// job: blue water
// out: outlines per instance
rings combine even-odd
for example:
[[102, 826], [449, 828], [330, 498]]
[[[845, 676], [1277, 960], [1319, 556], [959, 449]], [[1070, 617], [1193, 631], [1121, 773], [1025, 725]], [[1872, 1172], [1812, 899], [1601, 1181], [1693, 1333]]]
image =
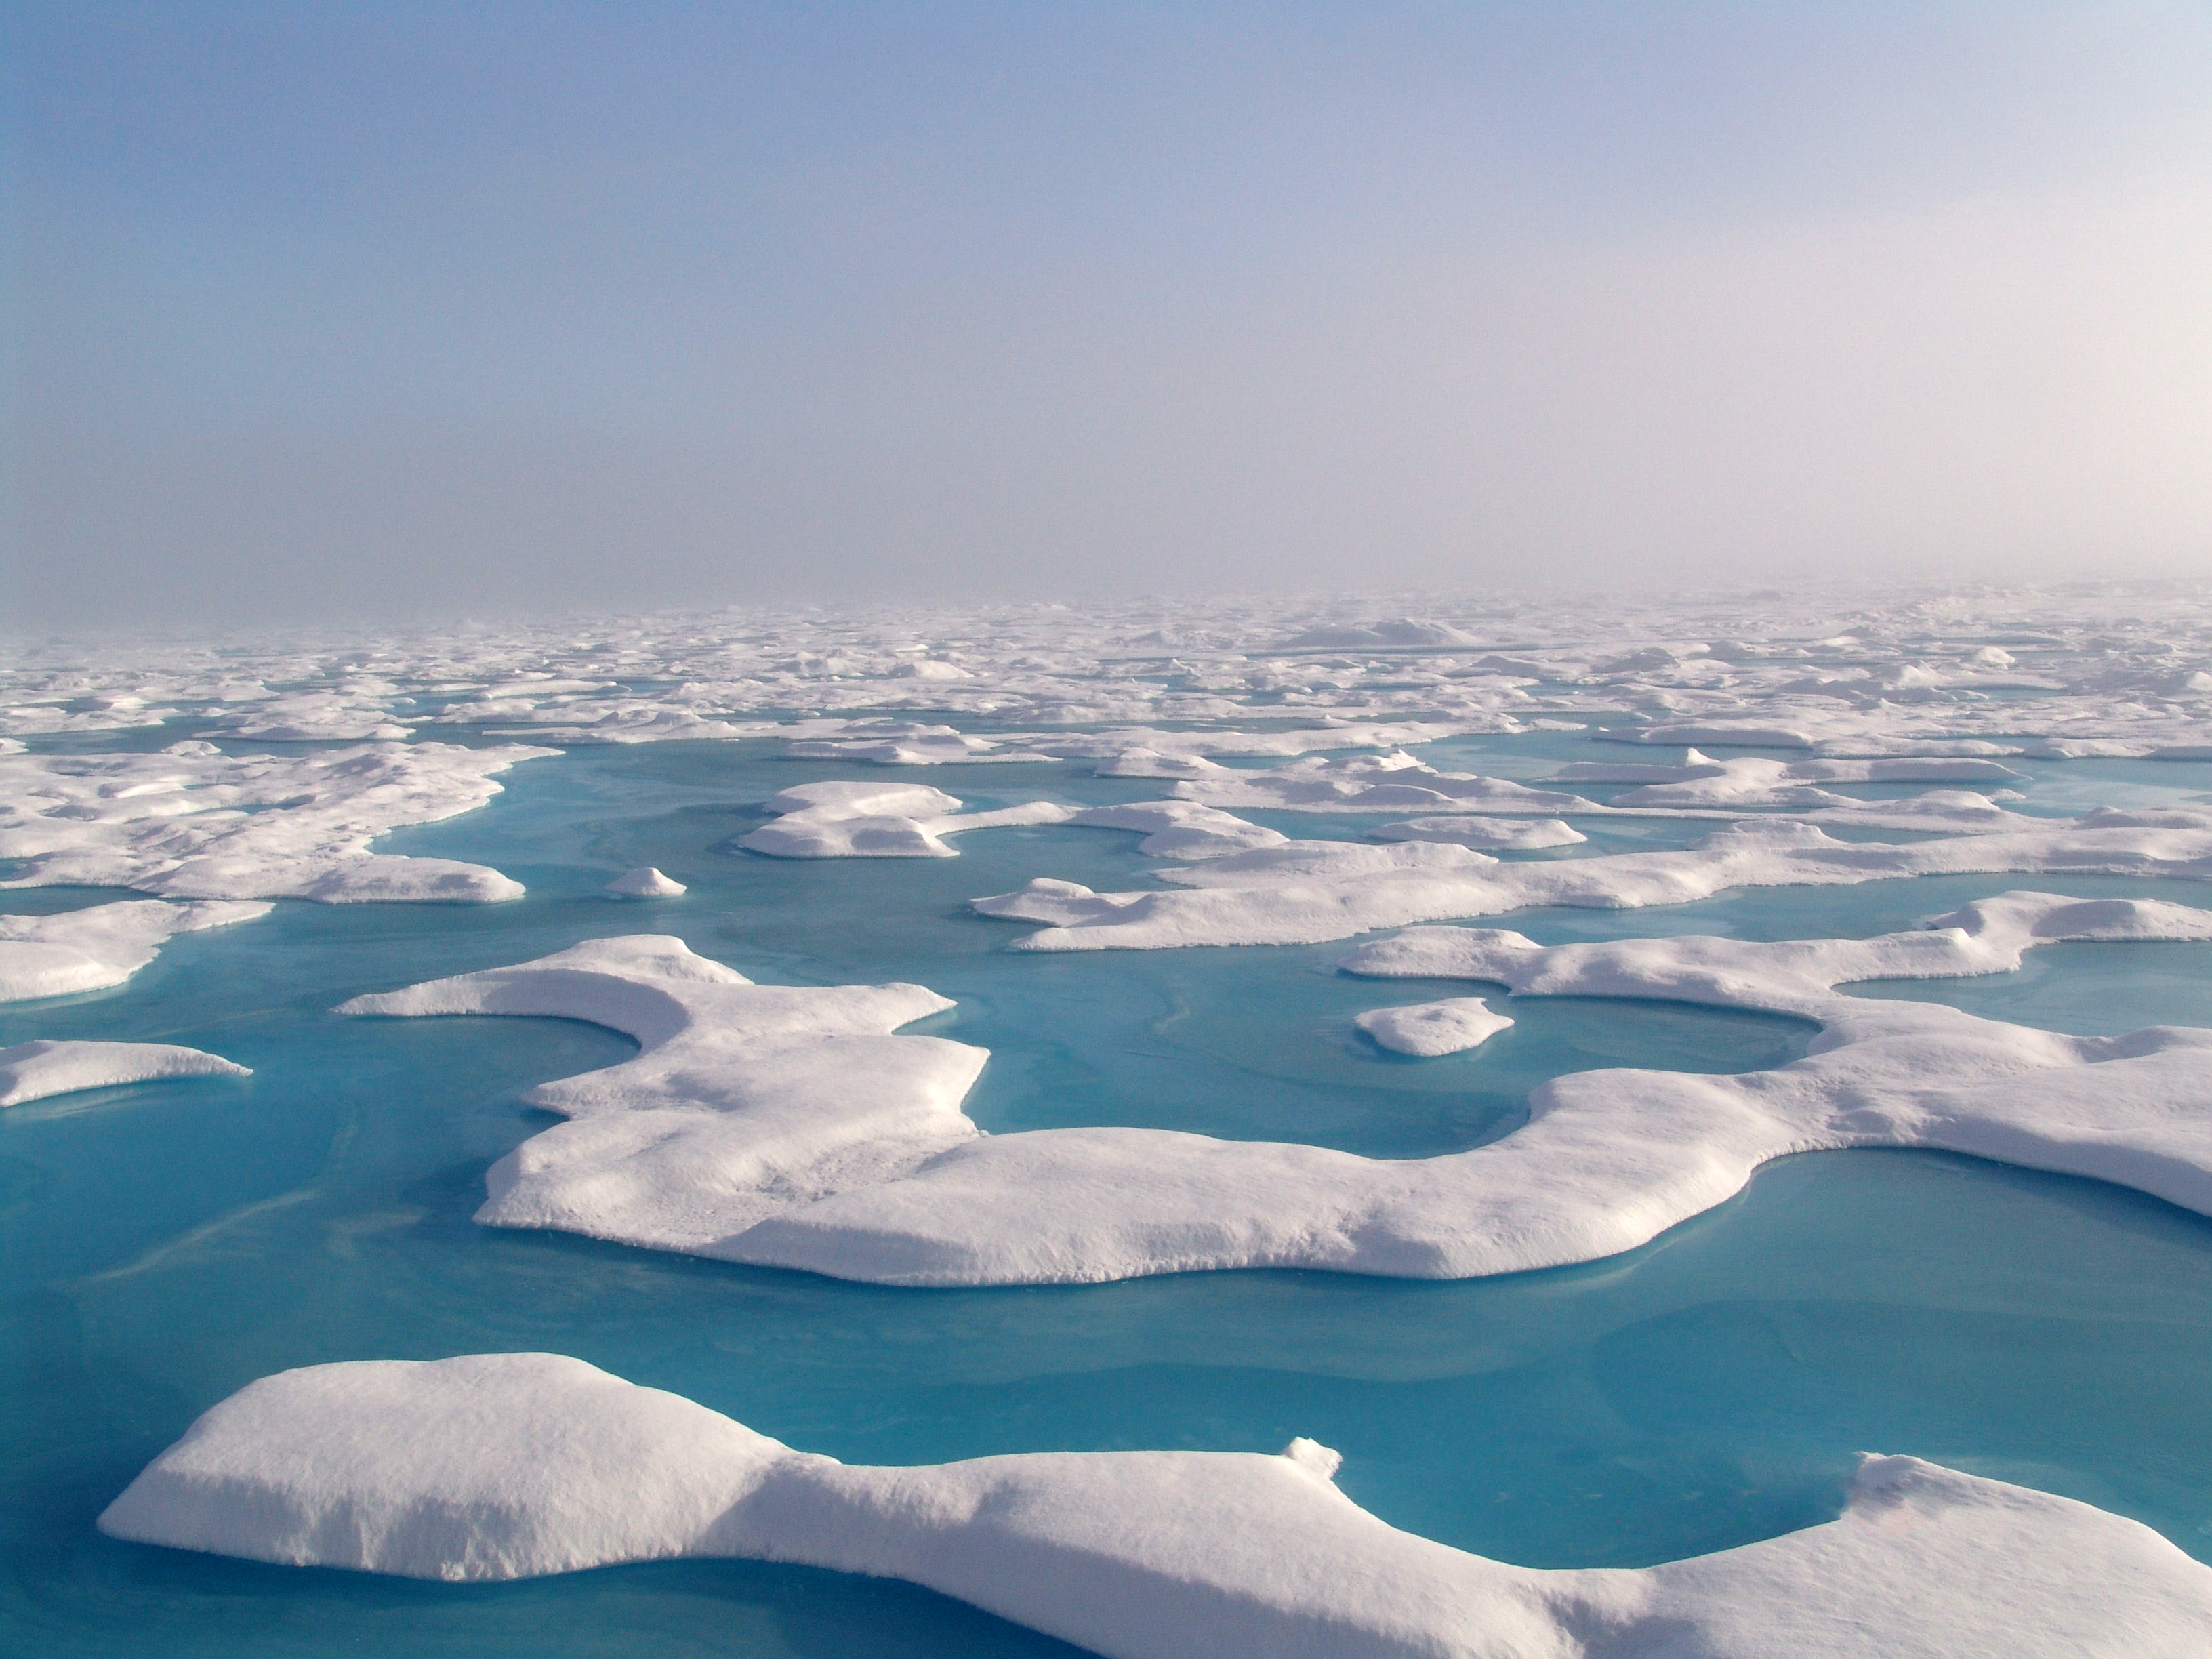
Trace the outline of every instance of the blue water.
[[[923, 1591], [823, 1573], [727, 1563], [623, 1568], [510, 1587], [447, 1587], [250, 1565], [102, 1540], [91, 1519], [140, 1467], [216, 1399], [272, 1370], [326, 1360], [547, 1348], [690, 1395], [797, 1445], [861, 1462], [922, 1462], [1010, 1450], [1171, 1447], [1273, 1449], [1304, 1433], [1345, 1451], [1344, 1488], [1395, 1524], [1533, 1565], [1640, 1564], [1747, 1541], [1832, 1516], [1855, 1451], [1905, 1451], [2081, 1497], [2142, 1519], [2212, 1559], [2212, 1223], [2124, 1190], [1942, 1156], [1854, 1152], [1774, 1164], [1739, 1199], [1626, 1257], [1571, 1270], [1438, 1285], [1295, 1273], [1212, 1273], [1075, 1289], [900, 1291], [472, 1225], [484, 1166], [548, 1121], [515, 1099], [532, 1082], [619, 1060], [626, 1039], [560, 1020], [339, 1020], [325, 1011], [355, 992], [526, 958], [594, 934], [662, 929], [766, 981], [917, 979], [960, 1000], [929, 1028], [993, 1049], [972, 1109], [991, 1128], [1086, 1122], [1164, 1124], [1407, 1157], [1475, 1144], [1510, 1130], [1535, 1081], [1596, 1065], [1732, 1071], [1788, 1060], [1809, 1034], [1796, 1021], [1658, 1004], [1515, 1001], [1516, 1026], [1474, 1054], [1422, 1063], [1382, 1054], [1349, 1026], [1358, 1010], [1479, 988], [1337, 975], [1334, 947], [1034, 957], [1004, 951], [1020, 927], [975, 917], [964, 901], [1043, 874], [1125, 888], [1150, 879], [1133, 836], [1056, 829], [979, 832], [957, 860], [787, 863], [730, 851], [774, 788], [853, 769], [767, 762], [743, 746], [681, 745], [579, 751], [521, 769], [489, 810], [390, 838], [391, 848], [491, 861], [532, 887], [520, 903], [483, 908], [282, 906], [263, 922], [177, 939], [126, 988], [0, 1011], [0, 1044], [47, 1035], [182, 1041], [234, 1056], [257, 1073], [86, 1093], [0, 1113], [0, 1650], [28, 1654], [1039, 1655], [1072, 1651]], [[2013, 976], [1863, 988], [2083, 1031], [2168, 1019], [2212, 1024], [2212, 946], [2051, 946]], [[1705, 930], [1770, 939], [1904, 927], [2020, 878], [1961, 878], [1732, 895], [1671, 910], [1531, 912], [1498, 921], [1544, 940]], [[1143, 799], [1159, 786], [1026, 766], [925, 775], [971, 800]], [[597, 895], [611, 873], [652, 862], [693, 886], [681, 901], [623, 906]], [[2041, 878], [2048, 890], [2208, 899], [2194, 884]], [[4, 896], [27, 911], [105, 900], [81, 891]]]

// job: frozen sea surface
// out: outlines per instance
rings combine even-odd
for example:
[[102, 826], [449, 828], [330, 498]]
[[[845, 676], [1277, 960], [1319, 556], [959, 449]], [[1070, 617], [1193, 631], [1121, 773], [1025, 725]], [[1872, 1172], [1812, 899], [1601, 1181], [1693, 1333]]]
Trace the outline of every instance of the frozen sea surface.
[[[528, 1085], [621, 1060], [632, 1045], [595, 1026], [535, 1019], [343, 1020], [326, 1011], [354, 994], [529, 959], [589, 937], [636, 931], [639, 911], [599, 891], [613, 874], [650, 864], [689, 886], [649, 922], [766, 984], [918, 980], [960, 1005], [916, 1026], [994, 1051], [969, 1108], [987, 1129], [1130, 1123], [1419, 1157], [1510, 1132], [1528, 1088], [1558, 1073], [1618, 1064], [1723, 1073], [1776, 1066], [1802, 1052], [1811, 1027], [1778, 1018], [1656, 1003], [1528, 1000], [1510, 1004], [1516, 1024], [1472, 1053], [1421, 1062], [1383, 1054], [1350, 1025], [1358, 1010], [1464, 993], [1463, 984], [1355, 981], [1332, 971], [1341, 946], [1021, 956], [966, 901], [1046, 874], [1114, 891], [1152, 884], [1134, 836], [1053, 826], [972, 832], [955, 859], [787, 862], [733, 851], [776, 789], [856, 774], [849, 763], [782, 762], [753, 741], [587, 747], [516, 768], [484, 811], [385, 837], [377, 850], [488, 864], [525, 884], [525, 898], [483, 907], [283, 905], [258, 922], [174, 938], [125, 988], [0, 1009], [0, 1047], [39, 1036], [181, 1043], [231, 1057], [255, 1075], [150, 1084], [47, 1099], [0, 1115], [0, 1343], [5, 1343], [0, 1632], [39, 1654], [467, 1653], [969, 1656], [1073, 1651], [921, 1590], [809, 1571], [715, 1563], [627, 1567], [517, 1585], [448, 1587], [247, 1565], [106, 1540], [91, 1518], [203, 1408], [260, 1375], [318, 1361], [550, 1349], [696, 1400], [787, 1442], [859, 1462], [931, 1462], [1003, 1451], [1171, 1448], [1272, 1450], [1304, 1434], [1344, 1452], [1343, 1490], [1395, 1525], [1506, 1560], [1542, 1565], [1649, 1564], [1756, 1540], [1834, 1515], [1856, 1451], [1894, 1450], [2073, 1496], [2141, 1520], [2212, 1560], [2212, 1222], [2115, 1188], [1934, 1154], [1858, 1152], [1785, 1159], [1734, 1200], [1627, 1255], [1577, 1268], [1450, 1285], [1273, 1272], [1197, 1274], [1091, 1287], [904, 1292], [471, 1224], [486, 1165], [548, 1121], [515, 1099]], [[2049, 945], [2012, 975], [1854, 988], [2080, 1033], [2212, 1021], [2212, 946]], [[1492, 921], [1543, 942], [1696, 932], [1763, 939], [1878, 933], [2023, 884], [2002, 874], [1734, 893], [1669, 909], [1528, 912]], [[923, 777], [980, 810], [1046, 797], [1077, 805], [1158, 798], [1161, 786], [1059, 763], [932, 767]], [[2044, 875], [2044, 891], [2204, 902], [2200, 883]], [[1486, 738], [1479, 770], [1590, 754], [1579, 736]], [[2053, 766], [2142, 769], [2142, 788], [2202, 793], [2212, 763], [2074, 760]], [[118, 896], [56, 889], [5, 895], [9, 912], [48, 912]], [[1328, 833], [1310, 815], [1253, 816], [1296, 835]]]

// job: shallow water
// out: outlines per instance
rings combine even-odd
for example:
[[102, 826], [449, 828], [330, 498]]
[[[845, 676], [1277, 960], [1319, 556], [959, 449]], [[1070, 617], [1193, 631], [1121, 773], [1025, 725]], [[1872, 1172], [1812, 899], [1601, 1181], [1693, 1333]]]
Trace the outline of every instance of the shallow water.
[[[1664, 1004], [1499, 1000], [1519, 1024], [1473, 1054], [1417, 1063], [1382, 1054], [1349, 1027], [1355, 1011], [1483, 988], [1334, 974], [1341, 947], [1035, 956], [1005, 951], [1021, 927], [975, 917], [965, 900], [1044, 874], [1126, 889], [1152, 868], [1128, 834], [1048, 828], [975, 833], [956, 860], [784, 863], [729, 851], [774, 788], [858, 769], [768, 762], [742, 745], [585, 750], [519, 769], [493, 807], [386, 845], [491, 862], [531, 885], [525, 901], [487, 908], [282, 906], [264, 921], [179, 939], [122, 990], [0, 1010], [0, 1043], [66, 1035], [189, 1042], [255, 1066], [251, 1080], [191, 1079], [73, 1096], [0, 1113], [0, 1288], [7, 1409], [0, 1413], [0, 1629], [39, 1654], [613, 1653], [1037, 1655], [1073, 1651], [919, 1590], [817, 1572], [723, 1563], [629, 1567], [508, 1587], [448, 1587], [257, 1566], [102, 1540], [92, 1517], [198, 1411], [258, 1375], [322, 1360], [549, 1348], [691, 1396], [797, 1445], [861, 1462], [923, 1462], [1011, 1450], [1177, 1447], [1271, 1450], [1304, 1433], [1345, 1452], [1344, 1489], [1396, 1525], [1505, 1559], [1540, 1565], [1645, 1563], [1750, 1540], [1832, 1516], [1856, 1451], [1901, 1451], [2078, 1496], [2142, 1519], [2212, 1559], [2212, 1223], [2124, 1190], [1938, 1155], [1861, 1152], [1791, 1159], [1765, 1170], [1741, 1197], [1629, 1255], [1573, 1269], [1443, 1285], [1281, 1273], [1194, 1275], [1082, 1288], [900, 1291], [471, 1224], [485, 1166], [548, 1120], [515, 1100], [532, 1082], [620, 1060], [628, 1040], [582, 1024], [522, 1019], [346, 1020], [325, 1011], [353, 993], [521, 960], [595, 934], [663, 930], [767, 981], [918, 979], [961, 1002], [923, 1026], [994, 1050], [971, 1105], [987, 1127], [1144, 1122], [1413, 1157], [1509, 1131], [1536, 1081], [1597, 1065], [1728, 1071], [1781, 1063], [1803, 1049], [1801, 1023]], [[1532, 912], [1490, 921], [1546, 941], [1695, 931], [1762, 939], [1884, 931], [2011, 887], [2206, 900], [2198, 884], [1978, 877], [1738, 893], [1674, 909]], [[2012, 976], [1859, 988], [2079, 1031], [2212, 1018], [2212, 946], [2051, 946]], [[1079, 778], [1071, 768], [975, 767], [908, 775], [973, 800], [1145, 799], [1158, 783]], [[692, 884], [683, 900], [622, 905], [596, 889], [639, 862]], [[105, 900], [83, 891], [0, 895], [11, 910]]]

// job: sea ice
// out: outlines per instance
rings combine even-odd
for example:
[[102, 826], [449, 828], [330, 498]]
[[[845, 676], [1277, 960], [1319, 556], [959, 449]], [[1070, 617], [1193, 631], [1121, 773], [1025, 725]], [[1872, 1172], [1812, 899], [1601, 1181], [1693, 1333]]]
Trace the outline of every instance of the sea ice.
[[0, 1108], [53, 1096], [159, 1079], [204, 1075], [250, 1076], [250, 1069], [216, 1055], [183, 1046], [96, 1041], [34, 1040], [0, 1050]]
[[1564, 1075], [1534, 1091], [1526, 1127], [1486, 1147], [1423, 1159], [1376, 1160], [1324, 1148], [1127, 1128], [1053, 1129], [983, 1137], [959, 1108], [985, 1054], [940, 1038], [889, 1036], [896, 1026], [951, 1005], [918, 987], [764, 988], [655, 935], [595, 942], [540, 961], [352, 1000], [353, 1014], [527, 1013], [592, 1020], [636, 1036], [645, 1051], [625, 1065], [542, 1085], [526, 1097], [574, 1120], [531, 1139], [492, 1170], [481, 1221], [556, 1228], [647, 1246], [882, 1283], [935, 1285], [1093, 1282], [1172, 1272], [1275, 1266], [1425, 1279], [1472, 1277], [1584, 1261], [1630, 1249], [1738, 1192], [1759, 1164], [1791, 1152], [1872, 1146], [1936, 1148], [2111, 1181], [2212, 1214], [2212, 1119], [2193, 1104], [2212, 1094], [2212, 1031], [2163, 1026], [2116, 1037], [2073, 1037], [1976, 1018], [1943, 1006], [1852, 998], [1832, 989], [1850, 979], [2002, 972], [2033, 945], [2057, 939], [2212, 939], [2212, 913], [2142, 901], [2083, 901], [2021, 892], [1968, 906], [1932, 929], [1869, 939], [1762, 944], [1693, 936], [1547, 948], [1496, 930], [1425, 928], [1356, 951], [1344, 964], [1355, 973], [1485, 979], [1525, 995], [1598, 994], [1691, 1000], [1799, 1014], [1823, 1027], [1805, 1058], [1776, 1069], [1729, 1077], [1621, 1069]]
[[1480, 997], [1458, 997], [1420, 1004], [1371, 1010], [1356, 1016], [1353, 1024], [1385, 1049], [1413, 1056], [1436, 1057], [1473, 1049], [1515, 1023], [1510, 1018], [1491, 1011]]
[[2100, 811], [2074, 819], [2003, 815], [2002, 826], [1985, 832], [1902, 844], [1838, 841], [1815, 825], [1792, 819], [1737, 819], [1689, 849], [1621, 854], [1557, 861], [1500, 863], [1463, 846], [1414, 842], [1381, 846], [1297, 841], [1164, 872], [1165, 880], [1202, 891], [1151, 890], [1100, 894], [1079, 884], [1038, 878], [1016, 891], [974, 900], [979, 914], [1047, 925], [1013, 943], [1014, 950], [1056, 951], [1318, 943], [1389, 927], [1553, 905], [1616, 909], [1687, 902], [1735, 887], [1844, 884], [1918, 874], [2075, 872], [2200, 878], [2212, 874], [2212, 812], [2179, 810], [2135, 813]]
[[491, 775], [551, 750], [512, 745], [476, 750], [445, 744], [386, 743], [289, 756], [227, 756], [208, 742], [187, 741], [155, 754], [0, 756], [0, 858], [25, 860], [26, 867], [0, 886], [111, 885], [179, 898], [305, 898], [327, 902], [381, 901], [484, 902], [520, 897], [522, 886], [484, 866], [371, 853], [374, 838], [398, 827], [439, 821], [482, 806], [500, 791]]
[[655, 867], [641, 866], [629, 871], [607, 884], [602, 890], [617, 896], [629, 898], [673, 897], [681, 896], [688, 890], [685, 884], [676, 881]]
[[1336, 1455], [1302, 1438], [1279, 1455], [1180, 1451], [1029, 1453], [920, 1467], [861, 1467], [798, 1451], [679, 1395], [630, 1384], [573, 1358], [514, 1353], [318, 1365], [261, 1378], [208, 1411], [107, 1508], [98, 1524], [113, 1537], [294, 1565], [323, 1565], [450, 1581], [502, 1580], [655, 1559], [740, 1559], [799, 1564], [915, 1582], [1114, 1659], [1310, 1656], [1344, 1659], [2196, 1659], [2212, 1646], [2212, 1571], [2142, 1524], [2081, 1502], [1897, 1455], [1863, 1458], [1838, 1519], [1732, 1550], [1645, 1568], [1541, 1570], [1510, 1565], [1400, 1531], [1357, 1505], [1333, 1484]]
[[267, 903], [211, 901], [179, 903], [141, 899], [39, 916], [0, 915], [0, 1002], [79, 994], [122, 984], [153, 959], [163, 941], [173, 934], [226, 926], [258, 918], [273, 908]]
[[771, 797], [763, 808], [780, 816], [743, 837], [738, 844], [747, 850], [782, 858], [950, 857], [957, 855], [940, 837], [973, 829], [1063, 822], [1070, 810], [1042, 800], [993, 811], [961, 813], [959, 799], [923, 785], [824, 782], [795, 787]]

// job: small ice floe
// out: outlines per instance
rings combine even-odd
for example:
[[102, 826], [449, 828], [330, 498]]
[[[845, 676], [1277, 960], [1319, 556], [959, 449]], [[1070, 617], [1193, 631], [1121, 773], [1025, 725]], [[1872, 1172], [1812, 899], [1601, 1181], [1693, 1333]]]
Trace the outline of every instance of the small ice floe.
[[1395, 1053], [1418, 1057], [1437, 1057], [1474, 1048], [1498, 1032], [1514, 1025], [1513, 1018], [1491, 1011], [1480, 997], [1449, 998], [1428, 1003], [1371, 1010], [1356, 1016], [1353, 1024], [1380, 1046]]
[[655, 866], [640, 866], [628, 871], [605, 886], [604, 892], [622, 898], [652, 898], [680, 896], [689, 890], [686, 885], [672, 878]]
[[167, 1078], [210, 1075], [250, 1076], [250, 1069], [216, 1055], [183, 1046], [94, 1041], [35, 1040], [0, 1050], [0, 1108], [58, 1095]]

